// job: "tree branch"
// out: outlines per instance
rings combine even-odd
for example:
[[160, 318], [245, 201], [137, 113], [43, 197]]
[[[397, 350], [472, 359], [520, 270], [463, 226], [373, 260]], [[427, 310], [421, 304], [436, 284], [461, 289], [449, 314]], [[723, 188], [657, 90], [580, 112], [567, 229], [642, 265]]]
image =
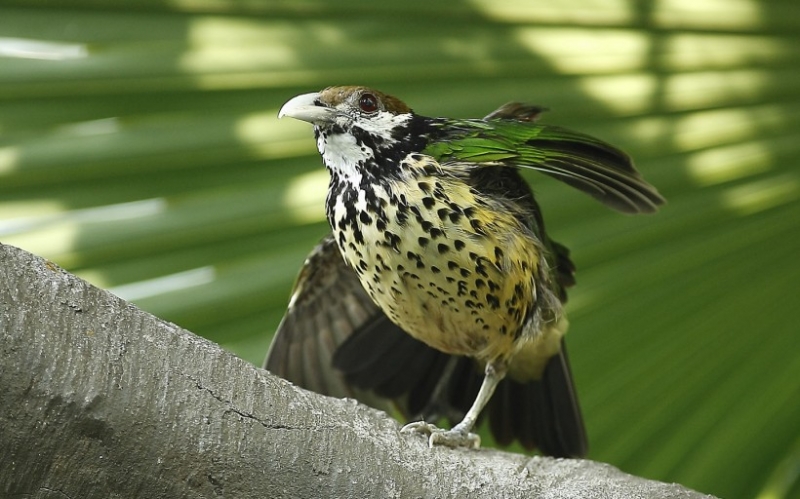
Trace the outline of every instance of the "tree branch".
[[487, 450], [428, 449], [424, 437], [399, 434], [399, 425], [385, 414], [347, 400], [333, 399], [306, 392], [226, 352], [213, 343], [144, 312], [105, 291], [93, 287], [50, 262], [13, 247], [0, 245], [0, 491], [4, 497], [91, 498], [126, 497], [493, 497], [590, 498], [613, 497], [686, 498], [707, 497], [677, 485], [664, 484], [627, 475], [608, 465], [582, 460], [560, 460]]

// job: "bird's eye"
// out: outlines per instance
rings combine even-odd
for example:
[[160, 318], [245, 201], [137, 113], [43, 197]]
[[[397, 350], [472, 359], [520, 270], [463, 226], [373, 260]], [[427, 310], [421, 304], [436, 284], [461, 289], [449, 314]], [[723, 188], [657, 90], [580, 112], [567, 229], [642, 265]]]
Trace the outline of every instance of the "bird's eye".
[[378, 108], [378, 100], [374, 95], [369, 93], [364, 93], [359, 99], [359, 106], [362, 111], [369, 113], [375, 112]]

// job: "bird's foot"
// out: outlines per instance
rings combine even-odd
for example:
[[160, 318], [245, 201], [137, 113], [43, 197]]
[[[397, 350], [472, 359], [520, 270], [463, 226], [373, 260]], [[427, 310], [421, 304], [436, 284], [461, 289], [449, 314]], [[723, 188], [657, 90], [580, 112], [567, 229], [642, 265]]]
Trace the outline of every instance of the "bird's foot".
[[418, 421], [406, 425], [401, 429], [401, 433], [418, 433], [428, 435], [428, 442], [430, 449], [437, 445], [442, 445], [453, 448], [463, 447], [475, 449], [479, 449], [481, 441], [479, 435], [462, 428], [458, 425], [449, 430], [442, 429], [430, 423], [423, 421]]

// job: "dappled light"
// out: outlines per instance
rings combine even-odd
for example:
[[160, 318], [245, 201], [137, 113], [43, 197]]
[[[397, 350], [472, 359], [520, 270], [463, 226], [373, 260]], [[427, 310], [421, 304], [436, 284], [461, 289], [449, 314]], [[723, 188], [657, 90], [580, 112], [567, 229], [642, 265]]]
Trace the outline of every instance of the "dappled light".
[[68, 123], [61, 125], [56, 128], [56, 133], [65, 135], [86, 136], [109, 134], [120, 133], [120, 124], [118, 118], [114, 117], [100, 119], [84, 121], [72, 123]]
[[771, 77], [766, 70], [734, 70], [732, 71], [710, 71], [685, 74], [679, 74], [666, 78], [664, 82], [664, 102], [669, 109], [676, 110], [692, 109], [734, 104], [740, 101], [750, 101], [760, 98], [769, 87]]
[[288, 124], [284, 122], [278, 122], [277, 109], [269, 109], [269, 110], [257, 113], [250, 113], [239, 117], [234, 125], [235, 137], [248, 148], [251, 153], [260, 159], [276, 159], [307, 156], [315, 151], [313, 140], [309, 140], [311, 134], [307, 127], [303, 127], [302, 124]]
[[764, 21], [758, 0], [657, 0], [652, 12], [653, 21], [660, 27], [675, 28], [689, 28], [713, 30], [733, 29], [738, 30], [749, 30], [761, 27]]
[[20, 150], [18, 146], [9, 146], [5, 147], [0, 147], [0, 175], [7, 174], [17, 167], [19, 162]]
[[614, 112], [621, 115], [630, 115], [642, 113], [654, 107], [659, 86], [657, 77], [649, 74], [632, 74], [620, 76], [593, 76], [581, 78], [577, 83], [582, 91]]
[[270, 25], [254, 20], [207, 16], [192, 20], [187, 27], [187, 50], [179, 57], [178, 66], [181, 71], [200, 74], [205, 73], [222, 73], [234, 71], [248, 71], [253, 68], [267, 66], [282, 68], [297, 66], [297, 57], [290, 44], [296, 41], [298, 30], [285, 23], [282, 30], [280, 26]]
[[328, 173], [321, 168], [316, 171], [301, 175], [291, 180], [287, 187], [283, 198], [286, 206], [290, 211], [290, 215], [299, 223], [320, 222], [325, 221], [324, 202], [328, 187], [329, 180]]
[[210, 266], [194, 269], [151, 279], [108, 288], [109, 291], [122, 298], [129, 301], [133, 301], [156, 297], [168, 293], [185, 290], [185, 289], [213, 282], [216, 274], [214, 267]]
[[687, 167], [692, 178], [700, 185], [712, 185], [730, 181], [764, 172], [770, 169], [770, 155], [766, 146], [759, 142], [746, 142], [740, 144], [725, 146], [706, 150], [693, 154], [688, 158]]
[[470, 0], [469, 3], [489, 19], [504, 22], [523, 22], [547, 24], [552, 23], [596, 26], [625, 24], [634, 20], [635, 13], [632, 0], [609, 0], [599, 3], [587, 0], [574, 0], [558, 2], [526, 2], [522, 0], [498, 2], [491, 0]]
[[722, 199], [724, 206], [741, 215], [748, 215], [796, 201], [800, 198], [800, 177], [796, 174], [787, 173], [782, 175], [752, 182], [728, 189], [723, 194]]
[[555, 28], [539, 27], [516, 28], [516, 37], [522, 45], [527, 47], [536, 54], [545, 58], [559, 73], [578, 74], [604, 73], [640, 70], [649, 64], [653, 43], [652, 36], [643, 31], [612, 29]]
[[737, 67], [750, 64], [761, 64], [771, 61], [779, 61], [793, 55], [793, 40], [746, 34], [742, 35], [718, 34], [681, 33], [663, 36], [663, 53], [659, 55], [659, 63], [664, 67], [676, 70], [701, 70], [709, 68]]
[[672, 136], [675, 147], [682, 151], [690, 151], [703, 148], [727, 144], [737, 144], [741, 142], [750, 140], [762, 131], [772, 132], [766, 135], [779, 135], [783, 127], [790, 126], [787, 106], [771, 105], [761, 106], [733, 107], [696, 112], [677, 118]]
[[42, 40], [19, 38], [6, 38], [0, 37], [0, 57], [4, 57], [26, 59], [33, 59], [54, 61], [83, 58], [87, 57], [88, 53], [86, 46], [83, 44], [67, 43]]
[[68, 255], [74, 251], [76, 241], [84, 230], [89, 229], [96, 224], [118, 223], [140, 218], [157, 216], [166, 210], [166, 202], [162, 199], [143, 200], [81, 209], [70, 209], [54, 201], [28, 202], [4, 213], [10, 215], [15, 211], [18, 215], [0, 220], [0, 234], [4, 243], [20, 247], [44, 257], [59, 261], [68, 261]]
[[591, 133], [631, 153], [638, 169], [669, 201], [655, 216], [623, 217], [558, 181], [527, 172], [553, 238], [569, 247], [578, 269], [567, 310], [571, 325], [567, 340], [590, 439], [590, 457], [650, 478], [672, 481], [729, 499], [799, 497], [800, 364], [797, 355], [800, 230], [800, 3], [789, 0], [574, 0], [554, 2], [475, 0], [440, 4], [417, 0], [399, 4], [346, 0], [339, 2], [244, 2], [179, 0], [148, 2], [146, 8], [125, 7], [106, 0], [80, 0], [57, 8], [53, 2], [13, 0], [0, 8], [0, 241], [39, 254], [159, 316], [219, 342], [247, 360], [259, 364], [285, 310], [294, 278], [307, 254], [328, 231], [323, 205], [328, 183], [309, 124], [276, 118], [279, 107], [292, 96], [339, 84], [366, 84], [397, 96], [422, 115], [479, 118], [508, 101], [525, 101], [548, 108], [539, 121]]

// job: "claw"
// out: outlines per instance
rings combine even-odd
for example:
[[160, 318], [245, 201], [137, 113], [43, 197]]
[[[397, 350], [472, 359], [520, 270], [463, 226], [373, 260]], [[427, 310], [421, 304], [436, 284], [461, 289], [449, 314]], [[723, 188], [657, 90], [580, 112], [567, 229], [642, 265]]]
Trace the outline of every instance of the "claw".
[[418, 421], [406, 425], [401, 429], [401, 433], [416, 433], [428, 435], [428, 442], [430, 449], [437, 445], [442, 445], [453, 448], [466, 447], [466, 448], [479, 449], [481, 441], [479, 435], [459, 429], [458, 425], [451, 430], [445, 430], [424, 421]]

